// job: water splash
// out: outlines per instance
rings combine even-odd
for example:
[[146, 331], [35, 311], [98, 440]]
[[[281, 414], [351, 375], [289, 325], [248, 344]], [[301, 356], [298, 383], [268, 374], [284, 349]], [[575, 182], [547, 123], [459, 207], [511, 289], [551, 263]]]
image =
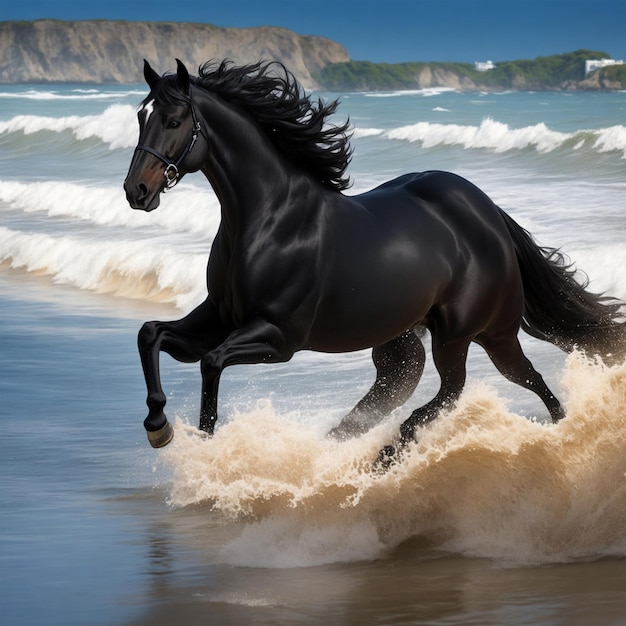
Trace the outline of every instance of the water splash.
[[408, 448], [402, 462], [381, 476], [370, 469], [379, 447], [390, 441], [402, 414], [355, 440], [336, 442], [319, 435], [319, 431], [300, 423], [298, 413], [278, 415], [268, 402], [247, 413], [236, 415], [207, 440], [179, 421], [175, 441], [160, 457], [171, 472], [170, 503], [177, 507], [203, 504], [232, 520], [245, 523], [242, 534], [227, 546], [223, 558], [235, 564], [281, 567], [373, 558], [416, 536], [434, 546], [472, 556], [524, 562], [556, 562], [607, 555], [626, 555], [626, 364], [610, 368], [575, 353], [568, 358], [565, 376], [567, 418], [556, 426], [537, 423], [509, 412], [504, 401], [489, 387], [479, 386], [467, 391], [455, 409], [420, 431], [419, 441]]

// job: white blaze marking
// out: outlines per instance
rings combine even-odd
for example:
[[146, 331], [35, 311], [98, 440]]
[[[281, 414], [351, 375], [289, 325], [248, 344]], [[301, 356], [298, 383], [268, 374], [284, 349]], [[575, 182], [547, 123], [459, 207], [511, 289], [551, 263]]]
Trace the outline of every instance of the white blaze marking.
[[153, 113], [154, 107], [154, 101], [153, 99], [146, 103], [146, 104], [143, 108], [143, 110], [145, 114], [145, 119], [144, 123], [147, 123], [151, 114]]

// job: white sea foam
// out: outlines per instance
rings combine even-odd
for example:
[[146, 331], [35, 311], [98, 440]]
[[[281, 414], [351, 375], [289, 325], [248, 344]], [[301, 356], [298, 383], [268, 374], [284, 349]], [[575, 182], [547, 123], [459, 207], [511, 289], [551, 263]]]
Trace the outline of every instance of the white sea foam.
[[387, 133], [388, 138], [413, 142], [420, 142], [426, 149], [438, 145], [461, 145], [467, 149], [485, 148], [499, 152], [503, 152], [513, 149], [523, 149], [529, 147], [534, 147], [540, 152], [549, 152], [559, 147], [570, 135], [549, 130], [543, 123], [519, 129], [512, 129], [506, 124], [489, 119], [485, 119], [480, 126], [467, 126], [452, 124], [446, 125], [423, 122], [394, 129]]
[[626, 158], [626, 126], [617, 125], [596, 132], [597, 138], [593, 147], [599, 152], [621, 151], [623, 155], [623, 158]]
[[130, 105], [115, 104], [110, 106], [102, 113], [98, 115], [81, 116], [75, 115], [63, 117], [52, 117], [32, 115], [18, 115], [7, 121], [0, 122], [0, 135], [4, 134], [22, 132], [27, 135], [42, 131], [57, 132], [71, 131], [79, 141], [95, 137], [110, 145], [110, 149], [123, 148], [130, 148], [136, 146], [138, 135], [138, 127], [136, 117], [136, 110]]
[[362, 138], [381, 135], [385, 132], [384, 129], [376, 128], [358, 128], [358, 127], [354, 129], [352, 136], [355, 138]]
[[[540, 153], [547, 153], [563, 147], [570, 139], [575, 141], [572, 150], [580, 150], [588, 139], [594, 152], [621, 152], [626, 159], [626, 126], [620, 125], [594, 130], [580, 130], [568, 133], [552, 130], [543, 123], [517, 128], [487, 117], [479, 126], [422, 122], [399, 127], [388, 131], [374, 127], [355, 128], [353, 136], [357, 138], [373, 136], [382, 136], [389, 139], [420, 143], [425, 149], [441, 145], [460, 146], [466, 149], [487, 149], [496, 153], [533, 148]], [[44, 131], [53, 132], [72, 131], [78, 141], [96, 137], [113, 149], [135, 147], [137, 140], [136, 109], [130, 105], [114, 104], [98, 115], [82, 116], [51, 117], [31, 115], [18, 115], [7, 121], [0, 121], [0, 135], [22, 132], [26, 135]], [[434, 111], [448, 111], [441, 107], [434, 107]], [[378, 98], [398, 94], [378, 94]]]
[[142, 241], [97, 241], [66, 237], [52, 237], [46, 234], [17, 232], [0, 226], [0, 262], [13, 268], [51, 277], [55, 283], [71, 285], [76, 288], [132, 298], [174, 303], [179, 308], [187, 310], [206, 299], [205, 273], [207, 254], [181, 254], [167, 248], [161, 243]]
[[604, 293], [626, 302], [626, 243], [620, 244], [607, 245], [571, 251], [571, 257], [576, 259], [576, 266], [582, 270], [589, 279], [589, 290], [596, 293]]
[[[153, 245], [138, 241], [121, 242], [103, 231], [94, 231], [93, 236], [104, 241], [96, 243], [82, 239], [14, 231], [4, 228], [0, 232], [0, 259], [28, 271], [51, 276], [55, 281], [72, 284], [78, 288], [133, 297], [175, 302], [178, 307], [186, 309], [200, 302], [204, 283], [204, 271], [212, 240], [218, 228], [221, 215], [217, 199], [211, 191], [181, 184], [174, 193], [166, 194], [159, 210], [149, 213], [134, 211], [129, 208], [121, 188], [92, 187], [60, 182], [24, 183], [12, 181], [0, 181], [0, 202], [27, 214], [40, 212], [52, 218], [67, 217], [105, 227], [122, 227], [138, 230], [159, 238]], [[590, 290], [609, 294], [626, 301], [626, 244], [615, 243], [588, 247], [569, 246], [566, 252], [591, 279]], [[190, 233], [194, 239], [185, 238], [178, 242], [172, 240], [166, 241], [168, 233]], [[520, 214], [522, 224], [533, 232], [541, 232], [538, 226], [523, 219], [525, 214]], [[193, 277], [190, 281], [185, 266], [187, 258], [193, 258]], [[151, 286], [133, 292], [133, 281], [141, 283], [147, 279]]]
[[20, 99], [28, 100], [55, 101], [108, 100], [118, 100], [121, 98], [131, 96], [145, 96], [145, 91], [134, 90], [110, 91], [103, 91], [99, 89], [82, 89], [78, 88], [67, 92], [61, 92], [49, 90], [31, 89], [25, 91], [15, 92], [0, 91], [0, 98], [13, 100]]
[[442, 145], [461, 146], [465, 149], [487, 149], [496, 153], [533, 148], [540, 153], [549, 153], [562, 147], [570, 140], [578, 140], [572, 149], [580, 149], [584, 144], [587, 135], [593, 140], [592, 148], [599, 152], [620, 151], [626, 159], [626, 127], [620, 126], [597, 130], [581, 131], [566, 133], [551, 130], [543, 123], [516, 129], [504, 123], [487, 118], [478, 126], [421, 122], [396, 128], [386, 132], [384, 136], [390, 139], [419, 143], [426, 149]]
[[400, 90], [380, 92], [368, 92], [364, 94], [366, 97], [377, 98], [391, 98], [409, 96], [417, 96], [430, 97], [446, 93], [455, 92], [455, 88], [439, 87], [433, 87], [431, 88], [426, 88], [410, 90]]
[[147, 213], [130, 209], [124, 195], [121, 183], [114, 187], [87, 186], [74, 183], [52, 181], [29, 183], [0, 180], [0, 203], [27, 213], [42, 212], [51, 217], [70, 217], [100, 225], [140, 228], [148, 226], [159, 226], [171, 232], [193, 232], [203, 239], [212, 238], [219, 224], [220, 215], [219, 202], [210, 189], [203, 189], [182, 183], [177, 188], [176, 193], [164, 196], [158, 211]]

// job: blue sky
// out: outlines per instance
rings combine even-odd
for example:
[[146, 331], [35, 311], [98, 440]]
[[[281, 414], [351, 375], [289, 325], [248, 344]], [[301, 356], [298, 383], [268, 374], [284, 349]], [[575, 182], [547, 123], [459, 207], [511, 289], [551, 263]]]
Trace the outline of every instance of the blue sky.
[[219, 0], [186, 0], [175, 2], [171, 0], [103, 0], [96, 2], [81, 0], [1, 0], [0, 21], [51, 18], [66, 20], [81, 19], [119, 19], [135, 21], [168, 21], [209, 23], [226, 27], [282, 26], [303, 34], [323, 35], [345, 45], [352, 59], [381, 62], [506, 60], [527, 59], [586, 48], [608, 52], [613, 58], [626, 59], [626, 0]]

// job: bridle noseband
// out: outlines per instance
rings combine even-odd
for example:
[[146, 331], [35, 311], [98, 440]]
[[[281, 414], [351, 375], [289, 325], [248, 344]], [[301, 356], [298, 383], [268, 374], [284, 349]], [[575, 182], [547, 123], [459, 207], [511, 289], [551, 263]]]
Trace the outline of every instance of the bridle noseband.
[[185, 148], [180, 155], [175, 161], [171, 160], [161, 153], [150, 147], [142, 144], [138, 144], [135, 149], [135, 153], [139, 150], [148, 152], [156, 157], [166, 165], [164, 172], [165, 184], [164, 192], [166, 192], [174, 187], [180, 179], [180, 174], [179, 167], [183, 161], [193, 148], [201, 131], [200, 124], [197, 119], [193, 105], [191, 101], [191, 97], [189, 97], [189, 102], [193, 123], [192, 134]]

